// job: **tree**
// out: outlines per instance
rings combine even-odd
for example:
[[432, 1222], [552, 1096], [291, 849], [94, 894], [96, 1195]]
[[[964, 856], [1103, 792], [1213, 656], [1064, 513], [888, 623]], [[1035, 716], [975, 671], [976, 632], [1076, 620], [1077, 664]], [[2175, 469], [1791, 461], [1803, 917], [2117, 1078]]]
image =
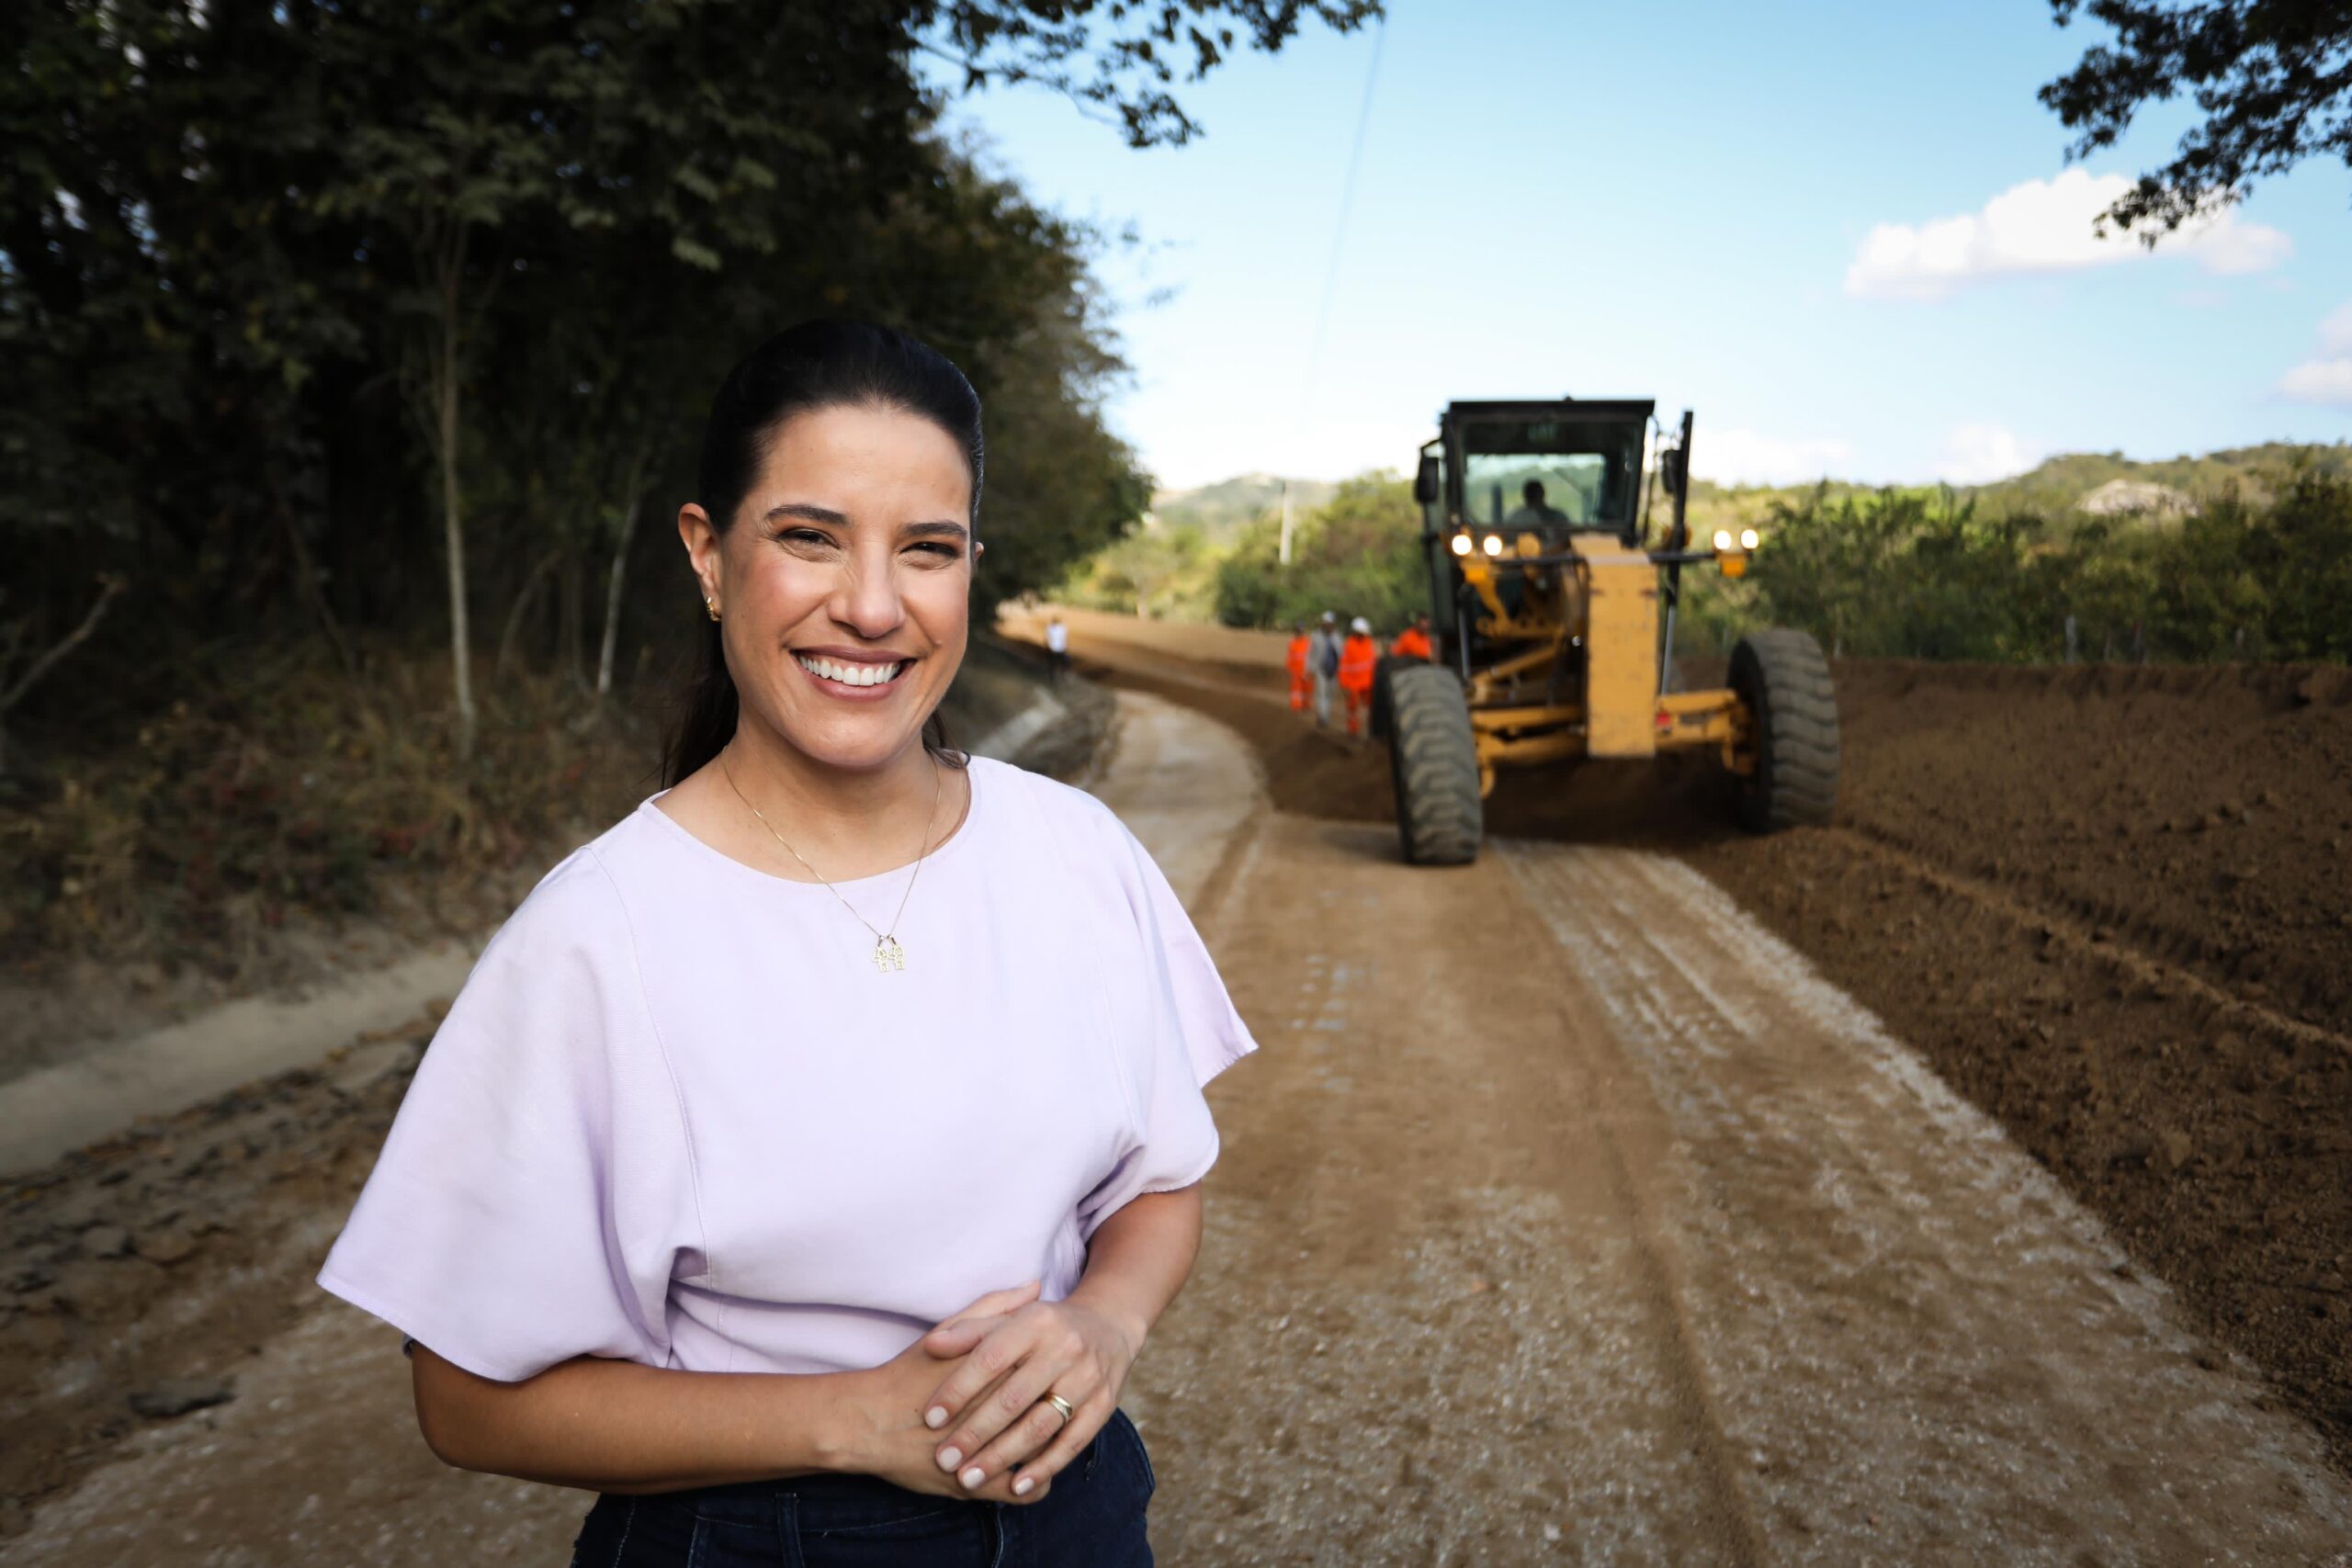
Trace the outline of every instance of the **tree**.
[[285, 85], [304, 65], [300, 49], [254, 4], [122, 0], [101, 7], [55, 3], [10, 7], [0, 43], [15, 64], [0, 83], [0, 355], [10, 369], [0, 393], [0, 516], [13, 585], [63, 606], [79, 599], [93, 571], [120, 573], [129, 597], [113, 627], [192, 614], [252, 622], [306, 542], [296, 530], [318, 438], [301, 402], [321, 366], [356, 349], [349, 245], [326, 243], [288, 193], [314, 184], [315, 107]]
[[917, 0], [910, 26], [925, 49], [965, 70], [967, 88], [995, 81], [1039, 83], [1084, 105], [1108, 110], [1132, 146], [1182, 145], [1201, 130], [1167, 90], [1178, 79], [1199, 82], [1237, 47], [1236, 23], [1248, 32], [1248, 46], [1276, 53], [1311, 17], [1344, 33], [1383, 15], [1383, 0]]
[[2171, 161], [2138, 180], [2101, 218], [2128, 231], [2137, 226], [2148, 244], [2196, 217], [2237, 202], [2254, 179], [2283, 172], [2306, 157], [2333, 155], [2352, 165], [2352, 5], [2343, 0], [2050, 0], [2056, 22], [2063, 28], [2083, 12], [2114, 28], [2114, 40], [2089, 48], [2075, 69], [2041, 87], [2039, 96], [2077, 136], [2068, 153], [2077, 159], [2115, 144], [2143, 106], [2189, 92], [2206, 118], [2184, 134]]
[[[518, 270], [517, 230], [551, 221], [577, 233], [651, 231], [673, 256], [711, 273], [776, 247], [772, 199], [807, 164], [829, 170], [876, 142], [901, 143], [918, 100], [891, 61], [899, 21], [891, 0], [862, 0], [756, 17], [726, 0], [673, 0], [653, 6], [577, 6], [570, 0], [475, 0], [453, 9], [417, 7], [401, 0], [356, 0], [321, 21], [316, 36], [328, 87], [349, 109], [337, 175], [317, 197], [321, 210], [369, 222], [412, 281], [400, 301], [418, 328], [410, 336], [422, 423], [435, 461], [443, 520], [459, 752], [469, 752], [474, 730], [462, 494], [462, 395], [486, 311]], [[795, 89], [776, 101], [708, 87], [725, 80], [792, 80]], [[809, 67], [830, 54], [852, 69]]]

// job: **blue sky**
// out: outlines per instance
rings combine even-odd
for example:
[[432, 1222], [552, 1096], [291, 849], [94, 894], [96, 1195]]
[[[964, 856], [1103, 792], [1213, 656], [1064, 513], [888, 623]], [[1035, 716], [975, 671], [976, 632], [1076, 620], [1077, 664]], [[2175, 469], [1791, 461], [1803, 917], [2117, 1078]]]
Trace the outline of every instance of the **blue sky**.
[[958, 100], [950, 122], [984, 139], [987, 160], [1059, 210], [1141, 236], [1101, 265], [1136, 377], [1113, 403], [1114, 421], [1166, 484], [1189, 485], [1255, 469], [1326, 477], [1407, 466], [1451, 397], [1655, 396], [1663, 419], [1697, 410], [1696, 468], [1720, 479], [1984, 480], [2075, 449], [2160, 457], [2267, 440], [2352, 437], [2352, 170], [2314, 163], [2263, 186], [2215, 231], [2151, 254], [2087, 241], [2098, 185], [2163, 161], [2186, 119], [2160, 109], [2121, 148], [2067, 173], [2064, 130], [2034, 95], [2103, 31], [2052, 27], [2045, 1], [1600, 5], [1578, 0], [1393, 0], [1320, 363], [1308, 363], [1374, 38], [1310, 32], [1278, 56], [1239, 58], [1182, 96], [1207, 133], [1189, 147], [1136, 152], [1066, 101], [1035, 88], [996, 88]]

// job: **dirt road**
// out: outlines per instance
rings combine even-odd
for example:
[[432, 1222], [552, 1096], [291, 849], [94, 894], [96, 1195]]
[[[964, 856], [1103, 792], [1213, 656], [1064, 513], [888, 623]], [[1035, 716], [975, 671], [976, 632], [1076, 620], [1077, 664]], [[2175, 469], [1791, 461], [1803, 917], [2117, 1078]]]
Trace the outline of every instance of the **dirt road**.
[[[2045, 1172], [1866, 1013], [1683, 862], [1643, 849], [1519, 840], [1453, 873], [1400, 867], [1388, 827], [1306, 817], [1267, 803], [1238, 736], [1164, 704], [1124, 694], [1121, 757], [1101, 786], [1168, 863], [1265, 1049], [1212, 1090], [1226, 1138], [1202, 1266], [1139, 1367], [1128, 1401], [1159, 1462], [1153, 1534], [1166, 1563], [1709, 1562], [2312, 1563], [2352, 1551], [2352, 1498], [2310, 1428], [2270, 1399], [2252, 1367], [2191, 1333], [2175, 1303]], [[413, 1437], [402, 1366], [385, 1330], [307, 1290], [307, 1276], [395, 1105], [413, 1047], [398, 1039], [18, 1193], [10, 1215], [11, 1268], [95, 1303], [115, 1268], [150, 1271], [156, 1288], [118, 1288], [122, 1321], [94, 1337], [52, 1304], [10, 1319], [9, 1430], [52, 1416], [83, 1444], [5, 1546], [10, 1563], [561, 1561], [580, 1497], [439, 1471]], [[237, 1397], [213, 1410], [107, 1431], [120, 1390], [165, 1376], [227, 1374]], [[125, 1226], [130, 1258], [85, 1257], [113, 1241], [99, 1221]], [[40, 1324], [50, 1346], [29, 1380], [23, 1359]]]
[[[1490, 832], [1541, 840], [1657, 849], [1697, 869], [1890, 1027], [2107, 1224], [2140, 1267], [2174, 1287], [2195, 1324], [2263, 1369], [2277, 1396], [2322, 1430], [2340, 1474], [2352, 1475], [2352, 886], [2342, 871], [2352, 833], [2352, 671], [2275, 666], [2039, 668], [1845, 660], [1835, 667], [1845, 759], [1836, 825], [1758, 839], [1729, 828], [1723, 775], [1702, 758], [1505, 772], [1485, 807]], [[1154, 624], [1139, 644], [1127, 619], [1074, 619], [1077, 649], [1124, 684], [1169, 694], [1238, 728], [1260, 753], [1276, 807], [1329, 819], [1389, 823], [1393, 809], [1385, 750], [1335, 744], [1287, 713], [1274, 635]], [[1686, 680], [1705, 684], [1722, 671], [1685, 660]]]

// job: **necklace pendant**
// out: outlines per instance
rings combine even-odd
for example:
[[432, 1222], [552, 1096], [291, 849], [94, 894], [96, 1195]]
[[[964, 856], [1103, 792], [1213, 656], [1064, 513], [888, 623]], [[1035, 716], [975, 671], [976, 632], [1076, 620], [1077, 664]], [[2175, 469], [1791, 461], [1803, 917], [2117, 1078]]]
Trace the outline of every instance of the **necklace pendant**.
[[877, 971], [885, 973], [904, 971], [906, 964], [903, 947], [891, 936], [886, 935], [878, 939], [874, 953], [874, 962]]

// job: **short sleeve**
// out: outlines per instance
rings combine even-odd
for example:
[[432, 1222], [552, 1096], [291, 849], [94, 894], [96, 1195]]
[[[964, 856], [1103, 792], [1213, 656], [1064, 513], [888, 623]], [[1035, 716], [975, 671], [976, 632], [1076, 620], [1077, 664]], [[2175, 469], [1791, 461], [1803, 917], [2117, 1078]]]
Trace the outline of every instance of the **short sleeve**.
[[317, 1282], [464, 1369], [495, 1381], [518, 1382], [581, 1354], [666, 1364], [669, 1280], [701, 1269], [702, 1241], [683, 1112], [648, 1011], [621, 896], [592, 850], [580, 851], [550, 873], [489, 943], [424, 1056], [369, 1178]]
[[1108, 1176], [1080, 1205], [1080, 1233], [1089, 1239], [1100, 1223], [1138, 1195], [1188, 1187], [1206, 1175], [1216, 1158], [1220, 1142], [1203, 1088], [1220, 1072], [1257, 1048], [1197, 931], [1161, 871], [1139, 841], [1114, 818], [1121, 875], [1135, 922], [1144, 979], [1143, 1028], [1148, 1043], [1136, 1085], [1142, 1132]]

